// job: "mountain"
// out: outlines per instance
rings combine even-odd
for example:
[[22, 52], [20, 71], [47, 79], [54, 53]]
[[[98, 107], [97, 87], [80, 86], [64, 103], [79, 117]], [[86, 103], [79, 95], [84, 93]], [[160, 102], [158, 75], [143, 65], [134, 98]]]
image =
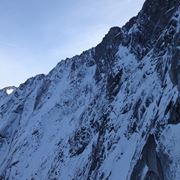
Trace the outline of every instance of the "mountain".
[[160, 180], [180, 180], [180, 174], [180, 48], [180, 0], [146, 0], [140, 12], [122, 27], [114, 27], [106, 34], [101, 43], [77, 56], [59, 62], [55, 68], [46, 75], [38, 75], [29, 79], [18, 87], [8, 96], [4, 90], [0, 90], [0, 179], [5, 180], [57, 180]]

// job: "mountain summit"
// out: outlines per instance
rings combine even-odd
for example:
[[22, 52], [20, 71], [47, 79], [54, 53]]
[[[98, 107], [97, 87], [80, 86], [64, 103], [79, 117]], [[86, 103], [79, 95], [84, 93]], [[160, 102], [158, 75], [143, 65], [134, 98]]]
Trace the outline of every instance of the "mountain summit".
[[69, 59], [59, 62], [55, 68], [46, 75], [38, 75], [29, 79], [8, 95], [1, 89], [0, 94], [0, 179], [7, 180], [88, 180], [180, 180], [180, 174], [180, 48], [180, 0], [146, 0], [140, 12], [122, 27], [112, 27], [101, 42], [95, 47]]

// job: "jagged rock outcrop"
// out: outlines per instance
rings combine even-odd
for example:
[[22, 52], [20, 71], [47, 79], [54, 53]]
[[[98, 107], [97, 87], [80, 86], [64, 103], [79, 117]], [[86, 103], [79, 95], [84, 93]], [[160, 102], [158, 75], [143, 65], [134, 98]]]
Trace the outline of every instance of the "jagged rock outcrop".
[[164, 166], [160, 163], [162, 163], [160, 160], [156, 151], [156, 143], [153, 135], [149, 135], [149, 136], [145, 145], [143, 148], [142, 152], [141, 159], [139, 159], [136, 165], [133, 170], [133, 172], [131, 175], [131, 179], [134, 180], [144, 179], [145, 180], [151, 179], [156, 180], [164, 180], [164, 178], [162, 166]]
[[179, 99], [180, 85], [180, 56], [179, 52], [180, 42], [180, 0], [147, 0], [139, 14], [121, 28], [117, 27], [111, 28], [100, 44], [95, 47], [69, 59], [59, 62], [55, 68], [47, 75], [38, 75], [29, 79], [18, 87], [8, 96], [4, 89], [0, 91], [0, 179], [10, 180], [15, 179], [20, 180], [29, 179], [33, 180], [46, 179], [86, 180], [97, 179], [145, 180], [149, 179], [158, 180], [180, 180], [180, 140], [179, 136], [180, 126], [180, 103]]

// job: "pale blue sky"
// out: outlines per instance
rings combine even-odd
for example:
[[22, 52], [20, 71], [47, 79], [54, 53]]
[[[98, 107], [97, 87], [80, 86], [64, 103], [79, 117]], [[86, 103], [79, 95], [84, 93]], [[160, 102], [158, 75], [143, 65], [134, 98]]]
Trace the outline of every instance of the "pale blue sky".
[[28, 78], [40, 73], [48, 73], [60, 60], [80, 53], [85, 50], [97, 45], [112, 26], [121, 26], [133, 16], [136, 15], [141, 8], [144, 0], [0, 0], [0, 88], [11, 85], [17, 86]]

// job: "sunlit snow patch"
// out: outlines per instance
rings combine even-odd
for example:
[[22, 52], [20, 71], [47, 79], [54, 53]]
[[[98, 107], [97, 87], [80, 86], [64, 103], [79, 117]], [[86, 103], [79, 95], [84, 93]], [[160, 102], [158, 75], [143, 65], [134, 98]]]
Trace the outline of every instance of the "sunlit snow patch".
[[6, 87], [5, 90], [8, 95], [10, 95], [15, 89], [15, 87], [13, 86], [9, 86], [11, 87]]

